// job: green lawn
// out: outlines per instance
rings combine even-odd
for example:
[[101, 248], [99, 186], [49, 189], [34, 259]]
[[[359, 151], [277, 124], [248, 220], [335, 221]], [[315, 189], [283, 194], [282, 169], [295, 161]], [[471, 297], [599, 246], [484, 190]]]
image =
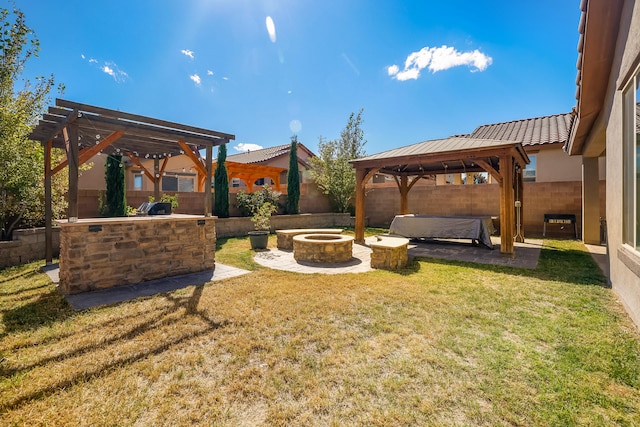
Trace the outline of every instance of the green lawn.
[[219, 240], [217, 261], [253, 270], [250, 275], [78, 313], [72, 311], [35, 263], [0, 271], [0, 425], [356, 425], [484, 425], [590, 425], [640, 425], [640, 336], [580, 242], [546, 240], [537, 271], [420, 258], [400, 272], [375, 271], [357, 275], [304, 275], [265, 269], [252, 262], [247, 238]]

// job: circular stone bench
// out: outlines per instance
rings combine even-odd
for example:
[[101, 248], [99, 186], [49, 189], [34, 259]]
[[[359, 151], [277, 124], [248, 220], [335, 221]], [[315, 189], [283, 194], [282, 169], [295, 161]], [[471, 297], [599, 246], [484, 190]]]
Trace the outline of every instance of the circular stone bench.
[[305, 234], [341, 234], [343, 231], [343, 229], [328, 229], [288, 229], [276, 230], [277, 240], [277, 248], [281, 250], [293, 250], [293, 239], [296, 235]]
[[293, 237], [293, 253], [295, 261], [302, 261], [318, 263], [344, 263], [351, 260], [354, 237], [350, 236], [334, 234], [300, 234]]
[[369, 244], [372, 250], [371, 259], [371, 267], [378, 269], [394, 270], [406, 267], [408, 260], [408, 246], [409, 240], [403, 237], [381, 236], [376, 236], [376, 240]]

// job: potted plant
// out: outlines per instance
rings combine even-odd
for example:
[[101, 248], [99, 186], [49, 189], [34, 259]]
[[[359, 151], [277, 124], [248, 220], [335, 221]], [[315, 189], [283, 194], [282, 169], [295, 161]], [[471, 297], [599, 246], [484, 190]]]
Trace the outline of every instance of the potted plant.
[[271, 226], [270, 219], [271, 215], [276, 212], [277, 208], [270, 202], [265, 202], [256, 209], [251, 219], [254, 225], [255, 230], [248, 233], [250, 238], [251, 248], [254, 249], [266, 249]]

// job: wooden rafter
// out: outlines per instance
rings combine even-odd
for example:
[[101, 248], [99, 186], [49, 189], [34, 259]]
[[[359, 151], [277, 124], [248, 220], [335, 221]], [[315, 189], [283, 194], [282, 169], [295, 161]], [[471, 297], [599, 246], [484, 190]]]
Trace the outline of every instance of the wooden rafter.
[[[90, 160], [93, 156], [97, 154], [106, 147], [110, 145], [121, 137], [125, 133], [116, 131], [104, 139], [94, 146], [85, 148], [79, 151], [79, 166], [85, 163]], [[68, 165], [68, 159], [65, 159], [51, 171], [51, 175], [54, 175]]]
[[127, 152], [127, 155], [133, 163], [140, 167], [144, 174], [153, 182], [155, 181], [155, 177], [154, 176], [133, 153]]
[[178, 140], [178, 143], [184, 152], [184, 154], [188, 156], [192, 161], [194, 163], [195, 167], [200, 174], [205, 175], [207, 174], [207, 172], [198, 153], [197, 155], [188, 144], [181, 140]]
[[502, 182], [502, 178], [501, 174], [488, 163], [485, 161], [481, 159], [476, 159], [473, 161], [477, 164], [494, 178], [498, 183]]

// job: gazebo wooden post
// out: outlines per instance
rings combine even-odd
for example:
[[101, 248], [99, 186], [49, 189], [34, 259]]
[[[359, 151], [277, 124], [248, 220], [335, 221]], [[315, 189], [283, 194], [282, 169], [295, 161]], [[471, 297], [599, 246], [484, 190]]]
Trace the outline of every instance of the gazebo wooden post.
[[355, 242], [362, 244], [364, 243], [365, 213], [365, 178], [367, 173], [367, 169], [356, 169], [356, 187], [355, 224]]
[[406, 173], [402, 173], [400, 177], [400, 183], [399, 187], [401, 200], [400, 215], [404, 215], [408, 213], [408, 194], [409, 190], [408, 183], [408, 177]]
[[206, 169], [207, 171], [205, 180], [204, 191], [204, 214], [206, 218], [212, 215], [211, 190], [213, 168], [212, 167], [212, 146], [207, 144], [206, 151]]
[[516, 242], [521, 243], [525, 241], [524, 216], [524, 207], [523, 194], [524, 196], [523, 187], [523, 170], [520, 165], [516, 170], [516, 192], [518, 196], [518, 200], [520, 201], [520, 233], [516, 237]]
[[500, 223], [501, 241], [500, 252], [506, 254], [514, 254], [514, 234], [513, 230], [514, 224], [514, 184], [513, 157], [510, 152], [500, 157], [500, 171], [502, 179], [500, 186]]
[[78, 131], [75, 125], [69, 125], [64, 127], [62, 131], [65, 143], [65, 148], [67, 157], [68, 165], [68, 222], [77, 222], [78, 218], [78, 158], [79, 156]]
[[52, 213], [51, 170], [51, 157], [53, 142], [53, 140], [50, 140], [45, 143], [44, 164], [45, 175], [44, 180], [45, 202], [45, 257], [46, 265], [51, 265], [53, 257], [52, 221], [53, 214]]
[[159, 160], [158, 158], [154, 158], [154, 174], [153, 172], [154, 178], [154, 200], [156, 201], [160, 201], [160, 171]]

